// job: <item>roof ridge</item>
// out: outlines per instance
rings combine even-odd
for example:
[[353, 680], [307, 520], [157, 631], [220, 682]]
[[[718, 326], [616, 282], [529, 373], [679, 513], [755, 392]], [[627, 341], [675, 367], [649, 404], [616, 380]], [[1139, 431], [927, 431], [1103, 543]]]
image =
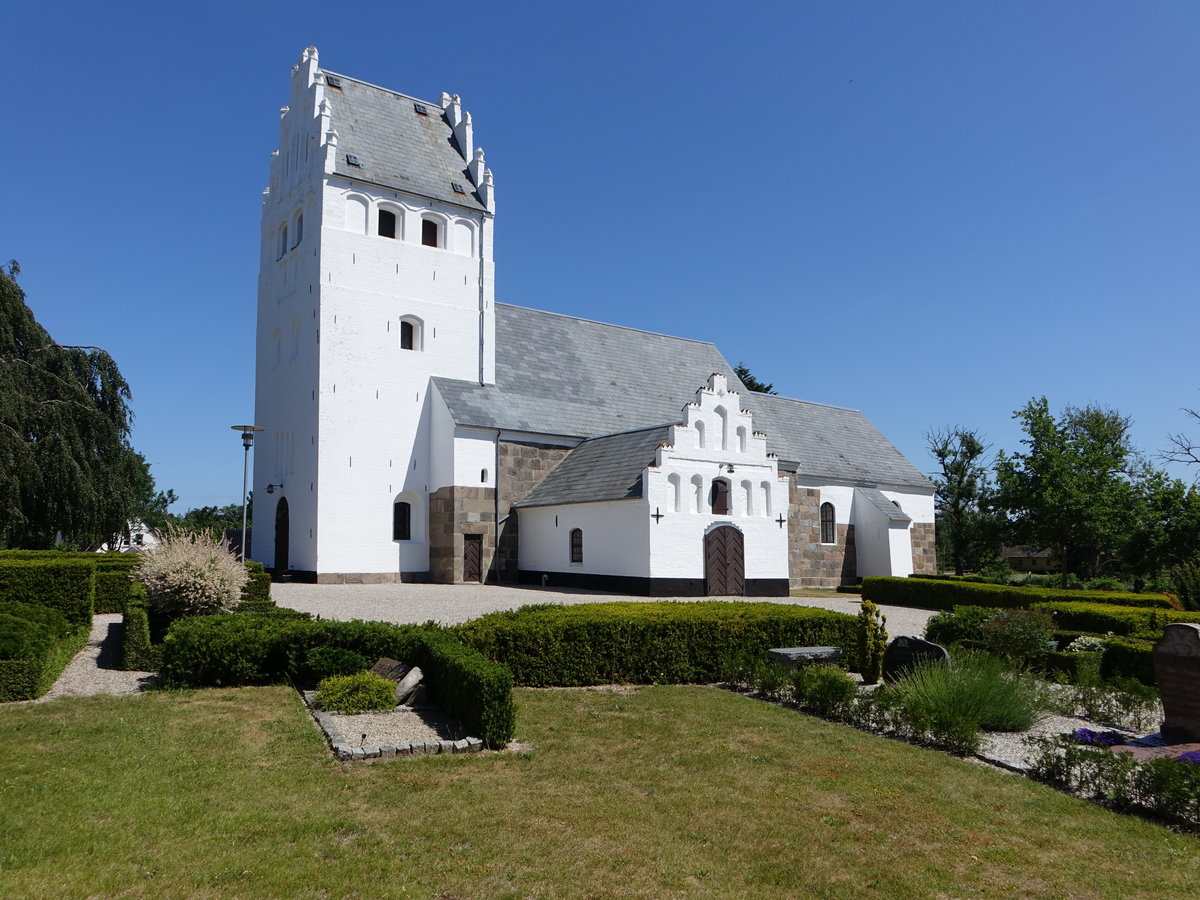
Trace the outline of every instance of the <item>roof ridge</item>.
[[503, 306], [572, 320], [592, 324], [659, 337], [716, 347], [715, 342], [667, 334], [629, 326], [622, 325], [561, 313], [522, 306], [510, 303], [497, 302], [495, 306]]
[[373, 88], [398, 97], [441, 109], [440, 101], [430, 101], [372, 83], [359, 78], [320, 67], [319, 71], [327, 75], [332, 75], [339, 78], [354, 82], [361, 85]]

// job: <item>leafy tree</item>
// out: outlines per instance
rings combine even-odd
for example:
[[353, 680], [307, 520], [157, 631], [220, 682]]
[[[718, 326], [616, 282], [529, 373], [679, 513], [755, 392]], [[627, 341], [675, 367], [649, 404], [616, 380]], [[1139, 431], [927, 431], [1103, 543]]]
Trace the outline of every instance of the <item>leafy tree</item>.
[[1006, 512], [1017, 538], [1030, 545], [1057, 550], [1061, 561], [1063, 585], [1073, 570], [1088, 579], [1095, 574], [1107, 552], [1120, 544], [1131, 514], [1133, 492], [1127, 474], [1134, 454], [1128, 436], [1130, 420], [1114, 411], [1093, 407], [1067, 407], [1059, 420], [1051, 416], [1045, 396], [1032, 400], [1014, 414], [1022, 423], [1026, 453], [998, 454], [996, 465], [999, 507]]
[[[1166, 461], [1193, 464], [1200, 464], [1200, 442], [1182, 433], [1178, 433], [1167, 436], [1173, 447], [1161, 455]], [[1200, 412], [1186, 408], [1182, 411], [1193, 420], [1200, 421]]]
[[1147, 465], [1143, 465], [1130, 482], [1131, 507], [1125, 539], [1119, 550], [1124, 570], [1132, 578], [1134, 590], [1141, 590], [1146, 582], [1173, 568], [1184, 566], [1200, 554], [1200, 490]]
[[[183, 531], [195, 533], [204, 533], [219, 539], [225, 530], [231, 529], [240, 532], [242, 521], [242, 508], [240, 503], [233, 503], [221, 507], [209, 506], [190, 509], [175, 521], [176, 526]], [[247, 528], [252, 524], [252, 492], [248, 499], [247, 516]]]
[[925, 436], [931, 454], [938, 461], [939, 471], [931, 476], [936, 488], [935, 500], [938, 540], [941, 550], [953, 564], [955, 574], [961, 575], [968, 570], [976, 571], [998, 555], [999, 541], [996, 517], [988, 510], [988, 502], [992, 493], [985, 459], [986, 447], [977, 432], [957, 426], [953, 428], [930, 430]]
[[13, 260], [6, 271], [0, 268], [0, 473], [0, 545], [32, 547], [51, 547], [59, 531], [66, 542], [78, 545], [96, 544], [126, 530], [128, 521], [137, 504], [138, 483], [145, 466], [129, 444], [131, 414], [129, 388], [112, 358], [100, 347], [58, 345], [36, 321], [16, 280], [20, 268]]
[[765, 383], [758, 380], [751, 372], [745, 364], [739, 361], [734, 368], [734, 372], [748, 390], [769, 394], [774, 394], [778, 393], [773, 389], [773, 383]]

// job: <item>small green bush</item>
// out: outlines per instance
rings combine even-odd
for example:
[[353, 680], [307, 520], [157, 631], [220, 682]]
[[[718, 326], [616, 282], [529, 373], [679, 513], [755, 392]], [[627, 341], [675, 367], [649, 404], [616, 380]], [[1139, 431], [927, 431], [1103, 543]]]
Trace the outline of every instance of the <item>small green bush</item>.
[[954, 656], [949, 663], [925, 663], [912, 667], [899, 685], [904, 710], [910, 717], [931, 722], [942, 728], [957, 729], [959, 722], [969, 720], [982, 730], [1019, 732], [1029, 730], [1049, 707], [1049, 698], [1043, 685], [1033, 677], [1010, 668], [997, 658], [984, 653], [963, 651]]
[[304, 667], [304, 679], [319, 682], [329, 677], [357, 674], [367, 669], [370, 664], [365, 657], [358, 653], [341, 647], [331, 646], [318, 646], [310, 649], [305, 656]]
[[391, 709], [395, 707], [395, 684], [388, 679], [370, 672], [361, 672], [356, 674], [328, 676], [319, 683], [314, 703], [319, 708], [348, 714]]
[[1146, 685], [1153, 685], [1157, 683], [1153, 660], [1154, 641], [1114, 637], [1108, 639], [1101, 660], [1101, 676], [1106, 680], [1121, 678], [1132, 678]]
[[877, 606], [870, 600], [863, 598], [857, 620], [857, 642], [859, 667], [865, 684], [876, 684], [882, 677], [883, 657], [887, 647], [888, 637], [886, 629], [886, 617], [880, 613]]
[[829, 666], [802, 666], [792, 673], [793, 698], [809, 711], [818, 716], [839, 720], [844, 719], [843, 710], [858, 695], [858, 685], [844, 670]]
[[1054, 646], [1053, 635], [1055, 625], [1053, 617], [1046, 611], [1034, 609], [1000, 609], [986, 617], [981, 624], [981, 644], [987, 652], [1006, 660], [1032, 663], [1040, 659]]
[[983, 623], [991, 616], [998, 612], [998, 608], [970, 605], [960, 606], [937, 613], [926, 622], [925, 636], [927, 640], [946, 646], [960, 644], [970, 647], [978, 647], [982, 645], [983, 631]]

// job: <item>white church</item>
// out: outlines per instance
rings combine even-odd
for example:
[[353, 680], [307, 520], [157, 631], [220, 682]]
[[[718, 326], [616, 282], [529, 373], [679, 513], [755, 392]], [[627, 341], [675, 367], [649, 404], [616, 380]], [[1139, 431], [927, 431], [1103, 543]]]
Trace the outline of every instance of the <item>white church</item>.
[[861, 576], [935, 571], [933, 486], [859, 411], [748, 391], [712, 342], [663, 335], [495, 302], [493, 248], [496, 206], [493, 176], [458, 95], [423, 101], [320, 68], [311, 46], [295, 65], [263, 204], [258, 306], [255, 422], [262, 427], [254, 459], [254, 556], [279, 575], [325, 583], [414, 581], [526, 583], [584, 587], [655, 596], [784, 596], [790, 588], [852, 584]]

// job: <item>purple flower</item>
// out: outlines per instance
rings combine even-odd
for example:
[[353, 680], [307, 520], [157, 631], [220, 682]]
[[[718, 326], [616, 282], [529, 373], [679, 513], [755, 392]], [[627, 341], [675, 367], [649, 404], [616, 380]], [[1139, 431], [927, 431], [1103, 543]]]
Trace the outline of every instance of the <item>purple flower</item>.
[[1092, 746], [1109, 747], [1124, 743], [1125, 739], [1123, 735], [1113, 731], [1098, 732], [1087, 728], [1081, 728], [1074, 731], [1072, 736], [1079, 743]]
[[1174, 757], [1175, 761], [1196, 766], [1200, 766], [1200, 751], [1193, 750], [1184, 753], [1178, 756]]

